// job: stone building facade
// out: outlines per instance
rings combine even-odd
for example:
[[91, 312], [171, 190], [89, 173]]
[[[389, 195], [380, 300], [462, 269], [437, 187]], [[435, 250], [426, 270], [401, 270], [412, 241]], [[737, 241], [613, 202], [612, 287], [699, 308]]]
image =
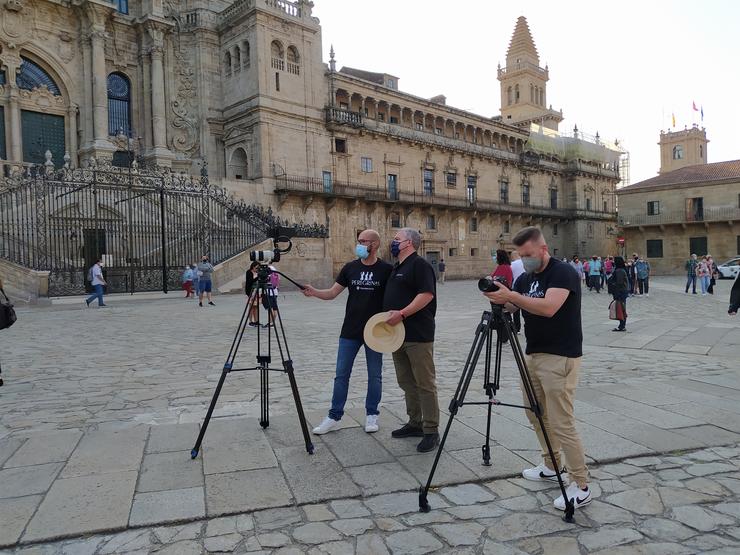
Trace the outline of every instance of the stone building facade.
[[388, 240], [399, 226], [416, 227], [423, 233], [422, 253], [434, 262], [445, 258], [449, 277], [474, 276], [491, 269], [491, 250], [511, 247], [510, 238], [522, 225], [542, 225], [556, 256], [612, 252], [616, 238], [616, 189], [620, 151], [597, 137], [587, 137], [576, 128], [568, 135], [557, 132], [564, 115], [547, 104], [548, 67], [543, 69], [525, 18], [518, 19], [504, 66], [498, 69], [502, 100], [500, 116], [485, 117], [448, 106], [443, 95], [427, 99], [401, 91], [397, 76], [348, 68], [337, 69], [334, 53], [328, 63], [323, 62], [321, 27], [309, 1], [263, 0], [7, 0], [0, 8], [2, 163], [7, 167], [43, 162], [48, 149], [55, 164], [83, 165], [92, 158], [112, 158], [115, 164], [128, 164], [132, 156], [179, 171], [196, 172], [207, 162], [211, 178], [247, 200], [269, 205], [291, 221], [328, 223], [332, 234], [322, 255], [331, 259], [334, 271], [351, 256], [356, 234], [367, 227], [377, 228]]

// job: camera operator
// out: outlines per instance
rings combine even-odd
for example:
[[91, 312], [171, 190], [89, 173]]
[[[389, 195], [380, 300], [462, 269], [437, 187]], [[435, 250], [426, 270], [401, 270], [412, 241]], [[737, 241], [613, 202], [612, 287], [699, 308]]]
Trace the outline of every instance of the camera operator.
[[[511, 290], [500, 284], [498, 291], [483, 294], [493, 303], [506, 306], [509, 313], [521, 309], [525, 318], [526, 361], [530, 370], [534, 392], [543, 412], [542, 417], [558, 466], [562, 468], [560, 452], [562, 450], [571, 482], [565, 492], [576, 509], [591, 502], [591, 493], [588, 486], [588, 474], [582, 444], [576, 428], [573, 406], [582, 354], [581, 291], [578, 274], [571, 266], [550, 256], [545, 239], [538, 227], [525, 227], [512, 240], [517, 249], [526, 273], [518, 279]], [[548, 453], [547, 446], [535, 415], [528, 410], [527, 415], [537, 434], [542, 450], [543, 463], [522, 473], [525, 479], [536, 481], [556, 481], [557, 477]], [[565, 501], [561, 495], [553, 502], [556, 509], [565, 510]]]
[[[317, 435], [325, 434], [335, 428], [343, 416], [353, 364], [359, 350], [364, 344], [363, 330], [370, 317], [382, 311], [383, 296], [392, 268], [390, 264], [379, 259], [377, 255], [380, 244], [380, 237], [376, 230], [367, 229], [359, 234], [355, 251], [357, 259], [346, 264], [340, 272], [331, 288], [320, 290], [308, 285], [302, 290], [305, 296], [328, 300], [336, 298], [345, 288], [349, 288], [344, 321], [340, 334], [331, 407], [327, 417], [312, 432]], [[382, 393], [382, 354], [374, 351], [365, 344], [365, 353], [368, 375], [368, 387], [365, 406], [366, 410], [365, 432], [372, 433], [378, 431], [378, 407]]]

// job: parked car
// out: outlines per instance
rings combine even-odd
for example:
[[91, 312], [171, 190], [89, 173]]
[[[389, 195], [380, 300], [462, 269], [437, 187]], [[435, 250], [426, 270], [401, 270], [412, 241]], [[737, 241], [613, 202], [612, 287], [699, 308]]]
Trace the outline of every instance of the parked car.
[[736, 257], [727, 261], [720, 265], [718, 265], [718, 269], [721, 279], [726, 278], [735, 279], [740, 272], [740, 257]]

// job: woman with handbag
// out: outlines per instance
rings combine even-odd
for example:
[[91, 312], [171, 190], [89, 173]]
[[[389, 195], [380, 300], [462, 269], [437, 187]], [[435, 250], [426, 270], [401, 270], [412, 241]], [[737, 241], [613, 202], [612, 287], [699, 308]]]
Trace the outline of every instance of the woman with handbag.
[[626, 303], [629, 292], [629, 283], [625, 261], [620, 255], [614, 258], [614, 271], [611, 277], [612, 283], [610, 288], [612, 293], [614, 305], [616, 309], [616, 319], [619, 320], [619, 326], [611, 331], [622, 332], [626, 331], [626, 322], [627, 318]]

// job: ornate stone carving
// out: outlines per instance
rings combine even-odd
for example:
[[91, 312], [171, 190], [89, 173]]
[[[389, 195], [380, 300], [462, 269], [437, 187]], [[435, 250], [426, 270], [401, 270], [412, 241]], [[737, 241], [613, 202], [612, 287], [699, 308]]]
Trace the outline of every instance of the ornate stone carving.
[[28, 26], [23, 24], [24, 20], [32, 17], [30, 9], [26, 7], [23, 0], [6, 0], [2, 14], [2, 28], [5, 34], [11, 38], [19, 38]]
[[177, 46], [174, 50], [175, 68], [177, 87], [175, 97], [170, 104], [170, 108], [174, 117], [171, 124], [174, 131], [171, 135], [171, 150], [191, 157], [199, 149], [199, 127], [196, 112], [197, 108], [194, 104], [197, 96], [195, 85], [194, 71]]
[[59, 35], [57, 45], [57, 50], [62, 60], [68, 63], [72, 61], [75, 55], [75, 49], [72, 36], [67, 31], [62, 31]]
[[64, 109], [65, 107], [65, 102], [63, 96], [56, 96], [48, 90], [47, 86], [41, 86], [31, 91], [23, 89], [19, 89], [19, 98], [25, 101], [30, 102], [41, 108], [50, 108], [54, 107]]

